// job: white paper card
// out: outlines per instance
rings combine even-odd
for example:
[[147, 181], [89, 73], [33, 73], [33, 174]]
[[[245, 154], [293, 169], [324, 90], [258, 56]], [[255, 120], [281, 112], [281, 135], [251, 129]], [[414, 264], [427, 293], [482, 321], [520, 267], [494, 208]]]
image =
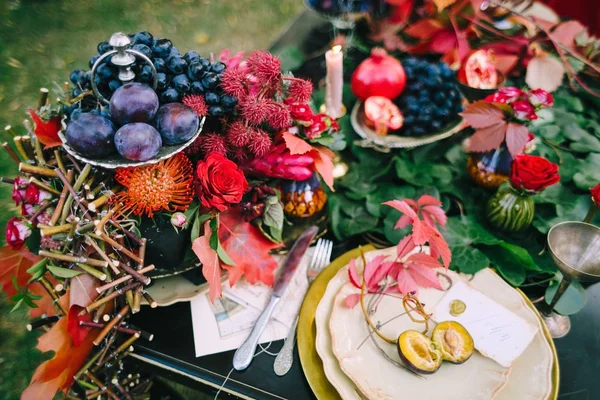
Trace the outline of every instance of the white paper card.
[[[469, 332], [473, 338], [475, 347], [481, 354], [494, 360], [504, 367], [510, 367], [513, 361], [521, 355], [530, 343], [537, 332], [538, 328], [502, 306], [464, 282], [455, 282], [452, 287], [436, 306], [433, 313], [433, 319], [437, 322], [449, 320], [461, 323]], [[465, 312], [457, 316], [453, 316], [450, 312], [450, 303], [454, 300], [461, 300], [466, 306]]]
[[[252, 285], [242, 278], [231, 288], [226, 281], [222, 286], [223, 296], [222, 300], [216, 300], [215, 304], [211, 304], [208, 298], [208, 289], [190, 300], [196, 357], [223, 352], [236, 349], [246, 340], [252, 327], [269, 300], [272, 289], [260, 283]], [[261, 336], [260, 344], [285, 338], [297, 315], [308, 286], [306, 272], [313, 248], [307, 250], [295, 274], [273, 313], [272, 319]], [[286, 257], [275, 257], [280, 264]]]

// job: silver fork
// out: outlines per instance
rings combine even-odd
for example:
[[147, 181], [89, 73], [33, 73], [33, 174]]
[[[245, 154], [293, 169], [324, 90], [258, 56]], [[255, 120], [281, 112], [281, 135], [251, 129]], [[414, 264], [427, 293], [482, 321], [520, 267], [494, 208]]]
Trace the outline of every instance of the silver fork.
[[[309, 285], [315, 280], [318, 275], [330, 262], [333, 245], [332, 241], [325, 239], [318, 239], [311, 261], [307, 270], [307, 278]], [[283, 345], [274, 362], [274, 371], [279, 376], [285, 375], [291, 368], [293, 361], [293, 350], [294, 352], [296, 330], [298, 323], [298, 316], [297, 316]]]

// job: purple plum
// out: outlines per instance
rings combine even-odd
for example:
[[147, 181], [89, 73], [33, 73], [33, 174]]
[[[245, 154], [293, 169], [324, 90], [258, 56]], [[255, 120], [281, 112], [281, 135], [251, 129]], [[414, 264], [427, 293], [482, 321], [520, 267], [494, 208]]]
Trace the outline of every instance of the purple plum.
[[125, 158], [135, 161], [146, 161], [156, 156], [159, 152], [162, 146], [162, 140], [158, 131], [152, 126], [145, 123], [137, 122], [124, 125], [116, 132], [114, 139], [117, 151]]
[[115, 152], [114, 140], [115, 132], [115, 128], [112, 122], [108, 119], [100, 115], [91, 113], [82, 113], [68, 123], [65, 134], [68, 144], [78, 153], [86, 157], [93, 158], [103, 158]]
[[159, 107], [159, 102], [157, 94], [149, 87], [140, 83], [128, 83], [118, 88], [113, 94], [110, 100], [110, 111], [113, 122], [120, 126], [135, 122], [151, 123]]
[[155, 122], [156, 127], [162, 137], [163, 141], [166, 145], [172, 145], [184, 143], [190, 139], [198, 131], [199, 123], [199, 118], [193, 109], [182, 103], [170, 103], [161, 106], [156, 115]]

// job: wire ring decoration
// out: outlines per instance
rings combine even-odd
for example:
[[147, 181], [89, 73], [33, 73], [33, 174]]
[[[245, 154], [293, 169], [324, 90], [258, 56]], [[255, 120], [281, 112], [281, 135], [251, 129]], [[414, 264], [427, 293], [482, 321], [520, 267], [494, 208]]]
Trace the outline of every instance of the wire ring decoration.
[[[93, 92], [96, 97], [104, 104], [109, 104], [109, 100], [102, 95], [98, 89], [95, 79], [96, 70], [102, 61], [110, 56], [120, 53], [121, 48], [117, 49], [114, 49], [105, 53], [98, 58], [92, 67], [90, 79]], [[139, 51], [128, 48], [122, 48], [123, 54], [129, 54], [140, 58], [150, 65], [153, 75], [153, 81], [152, 88], [156, 90], [158, 82], [157, 70], [152, 61], [145, 55]], [[112, 64], [122, 69], [124, 68], [131, 73], [131, 79], [127, 81], [119, 79], [125, 83], [133, 80], [134, 74], [130, 71], [131, 65], [121, 66], [114, 63], [113, 64], [111, 59]]]

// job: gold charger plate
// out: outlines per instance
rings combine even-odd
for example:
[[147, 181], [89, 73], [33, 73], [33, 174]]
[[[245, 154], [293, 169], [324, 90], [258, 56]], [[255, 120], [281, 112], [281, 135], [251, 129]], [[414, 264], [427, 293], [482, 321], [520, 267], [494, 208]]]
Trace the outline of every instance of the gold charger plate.
[[[311, 285], [306, 295], [300, 311], [297, 336], [298, 340], [298, 350], [302, 367], [307, 380], [317, 399], [322, 400], [340, 399], [339, 394], [328, 380], [324, 373], [322, 361], [316, 350], [316, 338], [315, 315], [316, 309], [324, 293], [329, 282], [341, 268], [348, 264], [351, 259], [360, 256], [360, 249], [354, 249], [342, 255], [333, 261], [317, 278]], [[549, 400], [556, 400], [558, 396], [559, 384], [559, 371], [558, 358], [554, 344], [546, 327], [542, 321], [543, 333], [551, 348], [554, 358], [552, 373], [552, 392]], [[536, 314], [542, 320], [536, 308], [521, 290], [516, 289], [523, 297], [525, 302]], [[367, 245], [362, 248], [366, 252], [377, 249], [371, 245]]]

